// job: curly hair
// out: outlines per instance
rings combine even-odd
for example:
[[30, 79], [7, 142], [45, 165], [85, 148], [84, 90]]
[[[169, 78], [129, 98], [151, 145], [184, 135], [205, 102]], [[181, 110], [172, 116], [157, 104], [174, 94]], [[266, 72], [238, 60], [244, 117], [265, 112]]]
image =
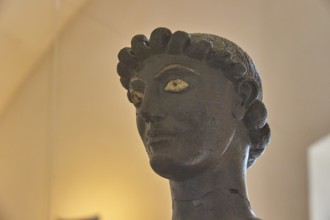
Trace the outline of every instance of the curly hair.
[[117, 71], [120, 77], [120, 80], [124, 88], [128, 90], [130, 80], [143, 65], [143, 62], [149, 57], [161, 54], [178, 55], [186, 56], [206, 63], [210, 66], [216, 69], [220, 69], [224, 73], [226, 77], [237, 85], [243, 79], [249, 79], [254, 81], [259, 88], [257, 98], [249, 108], [243, 120], [244, 123], [249, 133], [251, 144], [249, 151], [248, 163], [247, 166], [249, 167], [253, 165], [258, 157], [263, 153], [270, 140], [270, 129], [267, 123], [267, 111], [262, 101], [262, 87], [259, 75], [251, 58], [238, 46], [234, 43], [224, 38], [215, 35], [198, 33], [191, 34], [181, 31], [177, 31], [173, 33], [168, 28], [157, 28], [152, 32], [149, 40], [143, 35], [137, 35], [132, 38], [131, 44], [131, 48], [126, 47], [121, 50], [118, 55], [119, 62], [117, 67]]

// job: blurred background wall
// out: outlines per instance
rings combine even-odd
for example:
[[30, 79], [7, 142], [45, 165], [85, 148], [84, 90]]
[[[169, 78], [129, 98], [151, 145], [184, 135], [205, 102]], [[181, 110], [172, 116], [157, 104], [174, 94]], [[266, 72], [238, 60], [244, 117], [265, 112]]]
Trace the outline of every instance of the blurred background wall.
[[266, 152], [248, 172], [248, 185], [251, 203], [257, 215], [263, 219], [308, 220], [308, 196], [307, 149], [313, 143], [330, 132], [330, 73], [329, 69], [330, 33], [330, 3], [326, 0], [288, 0], [271, 1], [259, 0], [245, 1], [241, 0], [227, 1], [207, 0], [203, 1], [173, 0], [164, 1], [102, 0], [42, 0], [16, 1], [2, 0], [0, 4], [0, 72], [1, 76], [0, 109], [0, 220], [38, 220], [97, 215], [102, 219], [130, 220], [166, 220], [171, 218], [171, 203], [168, 182], [154, 174], [149, 167], [147, 157], [136, 130], [134, 108], [126, 99], [126, 92], [121, 86], [116, 72], [117, 54], [120, 49], [130, 45], [130, 40], [133, 35], [142, 33], [148, 36], [155, 27], [164, 26], [174, 31], [201, 32], [217, 34], [235, 42], [248, 52], [259, 69], [264, 87], [264, 100], [269, 112], [269, 121], [272, 131], [272, 140]]

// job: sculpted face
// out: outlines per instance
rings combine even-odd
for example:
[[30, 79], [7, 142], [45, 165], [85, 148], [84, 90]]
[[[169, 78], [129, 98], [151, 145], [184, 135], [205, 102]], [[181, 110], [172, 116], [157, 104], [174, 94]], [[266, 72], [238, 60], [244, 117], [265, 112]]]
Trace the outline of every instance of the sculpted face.
[[130, 98], [136, 107], [137, 126], [149, 157], [152, 168], [161, 176], [174, 180], [184, 180], [200, 174], [206, 169], [216, 165], [230, 143], [235, 131], [236, 122], [232, 115], [233, 100], [237, 97], [233, 83], [229, 80], [218, 70], [213, 69], [202, 62], [181, 56], [160, 55], [147, 59], [143, 66], [130, 81], [129, 89]]
[[263, 152], [270, 139], [270, 131], [267, 122], [267, 112], [262, 100], [262, 89], [259, 75], [250, 57], [236, 44], [224, 38], [211, 34], [195, 33], [189, 34], [180, 30], [173, 33], [168, 29], [160, 27], [154, 30], [151, 34], [149, 39], [143, 35], [135, 35], [131, 41], [131, 47], [122, 48], [118, 55], [119, 62], [117, 68], [121, 83], [128, 92], [129, 100], [136, 106], [136, 117], [138, 130], [147, 152], [151, 166], [156, 173], [170, 180], [172, 198], [173, 220], [186, 219], [194, 220], [207, 219], [256, 219], [250, 207], [245, 186], [245, 172]]

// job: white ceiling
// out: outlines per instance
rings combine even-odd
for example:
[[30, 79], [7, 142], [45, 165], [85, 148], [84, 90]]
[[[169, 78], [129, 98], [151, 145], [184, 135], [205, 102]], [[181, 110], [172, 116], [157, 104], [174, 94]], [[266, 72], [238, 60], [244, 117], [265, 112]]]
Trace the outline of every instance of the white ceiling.
[[11, 98], [20, 87], [21, 84], [33, 70], [43, 57], [43, 54], [50, 50], [54, 36], [64, 28], [79, 10], [88, 0], [14, 0], [0, 0], [0, 90], [0, 116]]

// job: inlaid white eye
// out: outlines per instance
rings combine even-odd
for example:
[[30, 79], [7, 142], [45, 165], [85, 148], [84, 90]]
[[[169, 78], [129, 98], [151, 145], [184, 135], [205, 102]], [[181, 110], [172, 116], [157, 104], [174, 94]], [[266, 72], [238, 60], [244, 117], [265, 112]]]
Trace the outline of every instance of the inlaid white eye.
[[130, 97], [131, 100], [134, 105], [138, 107], [141, 103], [143, 99], [144, 95], [143, 93], [137, 90], [133, 90], [135, 91], [131, 92]]
[[170, 80], [166, 85], [164, 89], [165, 91], [172, 92], [177, 92], [175, 93], [183, 91], [189, 87], [189, 83], [181, 79], [177, 78], [177, 79]]

